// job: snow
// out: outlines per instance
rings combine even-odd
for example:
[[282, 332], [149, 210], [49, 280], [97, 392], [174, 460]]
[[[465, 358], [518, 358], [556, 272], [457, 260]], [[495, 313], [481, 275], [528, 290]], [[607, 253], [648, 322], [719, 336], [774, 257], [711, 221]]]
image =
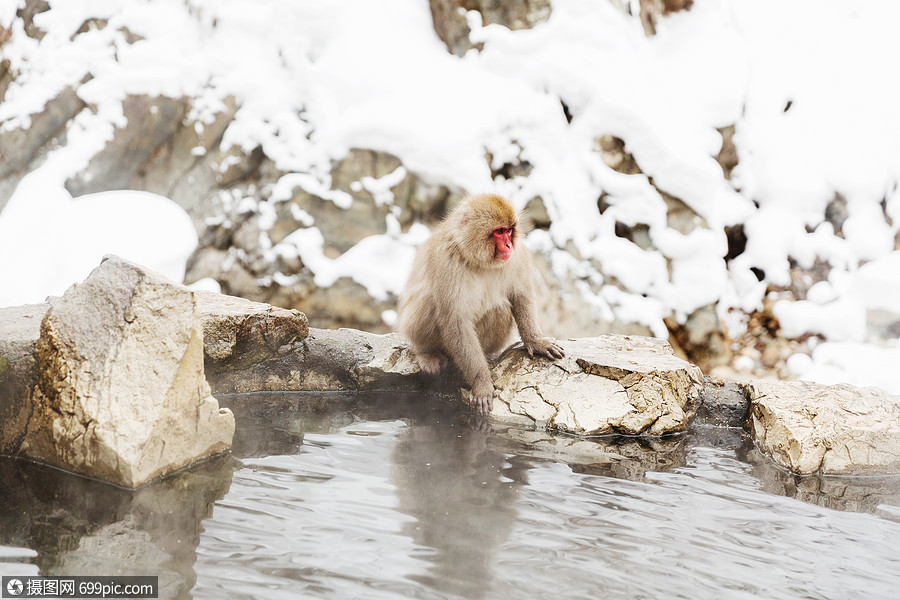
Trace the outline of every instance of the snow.
[[47, 295], [62, 295], [71, 284], [83, 280], [101, 261], [105, 254], [116, 254], [156, 271], [174, 281], [181, 282], [184, 277], [186, 261], [197, 244], [197, 235], [191, 220], [181, 207], [161, 196], [140, 191], [115, 191], [92, 194], [73, 199], [63, 187], [46, 184], [37, 172], [24, 178], [0, 219], [0, 276], [0, 306], [9, 306], [43, 301]]
[[[519, 206], [539, 194], [552, 218], [551, 231], [531, 233], [529, 245], [548, 253], [559, 274], [579, 273], [587, 299], [602, 316], [642, 323], [665, 336], [664, 316], [680, 319], [713, 302], [733, 334], [740, 334], [741, 313], [761, 308], [767, 285], [787, 286], [791, 262], [807, 268], [820, 260], [833, 266], [827, 282], [803, 300], [775, 304], [784, 332], [821, 334], [828, 341], [791, 365], [804, 377], [841, 376], [875, 382], [877, 367], [897, 363], [895, 340], [871, 340], [866, 317], [876, 310], [900, 315], [900, 259], [893, 243], [900, 226], [900, 114], [895, 108], [900, 82], [885, 62], [900, 54], [900, 4], [892, 0], [795, 0], [705, 0], [660, 22], [656, 37], [645, 38], [638, 22], [603, 0], [554, 0], [550, 20], [529, 30], [511, 31], [499, 25], [481, 26], [477, 13], [469, 13], [473, 39], [485, 45], [460, 59], [449, 54], [433, 32], [428, 3], [417, 0], [332, 0], [326, 3], [267, 0], [58, 0], [34, 22], [48, 33], [39, 41], [26, 37], [15, 15], [16, 0], [0, 0], [0, 24], [13, 30], [2, 51], [18, 74], [0, 107], [0, 133], [26, 128], [48, 100], [81, 81], [77, 95], [90, 104], [67, 130], [65, 142], [21, 182], [0, 218], [0, 305], [38, 301], [84, 277], [104, 253], [115, 252], [179, 279], [196, 240], [186, 215], [168, 200], [147, 194], [113, 192], [72, 199], [63, 182], [81, 171], [124, 121], [120, 101], [130, 93], [192, 97], [192, 114], [209, 123], [230, 95], [240, 107], [221, 144], [249, 151], [259, 146], [286, 174], [264, 202], [245, 203], [271, 223], [274, 203], [288, 199], [297, 187], [347, 208], [350, 195], [331, 189], [330, 166], [355, 146], [397, 154], [404, 166], [384, 177], [356, 182], [383, 204], [394, 206], [390, 187], [410, 172], [428, 182], [506, 194]], [[350, 276], [380, 300], [399, 291], [424, 230], [401, 234], [392, 215], [385, 235], [368, 237], [337, 259], [326, 258], [314, 214], [295, 214], [304, 227], [270, 250], [298, 254], [323, 287]], [[601, 135], [619, 136], [646, 175], [622, 175], [605, 166], [594, 142]], [[657, 188], [685, 201], [706, 224], [686, 234], [669, 227], [666, 204]], [[728, 182], [714, 158], [723, 140], [718, 129], [733, 124], [740, 161]], [[499, 163], [520, 158], [534, 167], [528, 177], [492, 181], [486, 151]], [[724, 226], [742, 223], [748, 239], [746, 251], [726, 265]], [[615, 223], [647, 225], [655, 249], [645, 250], [614, 234]], [[849, 214], [839, 236], [823, 218], [826, 206], [840, 194]], [[88, 18], [109, 19], [106, 26], [73, 36]], [[601, 215], [596, 204], [602, 192], [609, 208]], [[578, 261], [562, 250], [571, 243], [580, 255]], [[624, 289], [602, 283], [613, 277]], [[129, 45], [125, 31], [141, 39]], [[566, 122], [562, 101], [574, 118]]]
[[795, 374], [804, 379], [827, 384], [846, 383], [865, 387], [870, 386], [878, 387], [892, 394], [900, 395], [900, 382], [897, 377], [896, 365], [900, 364], [900, 346], [884, 347], [856, 342], [825, 342], [813, 349], [812, 358], [801, 358], [801, 364], [789, 363], [789, 367], [795, 365]]
[[867, 314], [877, 311], [900, 313], [900, 251], [893, 251], [865, 264], [852, 273], [833, 271], [829, 281], [818, 282], [808, 290], [806, 301], [781, 301], [774, 304], [773, 311], [786, 337], [798, 337], [806, 333], [817, 333], [832, 341], [866, 342]]
[[428, 238], [428, 229], [423, 225], [415, 223], [406, 234], [368, 236], [336, 259], [327, 258], [324, 253], [325, 240], [320, 231], [314, 227], [300, 229], [289, 235], [274, 248], [276, 252], [299, 257], [303, 263], [314, 275], [314, 282], [319, 287], [328, 288], [342, 277], [351, 278], [363, 285], [374, 299], [382, 301], [388, 299], [388, 293], [399, 295], [411, 269], [416, 247]]

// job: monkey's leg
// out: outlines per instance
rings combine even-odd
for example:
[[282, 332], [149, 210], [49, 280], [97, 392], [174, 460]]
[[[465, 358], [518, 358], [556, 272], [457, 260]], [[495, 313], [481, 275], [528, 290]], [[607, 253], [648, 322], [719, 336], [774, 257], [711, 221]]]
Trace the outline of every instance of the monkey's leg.
[[479, 319], [476, 325], [476, 332], [486, 355], [492, 355], [503, 349], [508, 345], [515, 322], [508, 306], [500, 306], [489, 311]]
[[448, 361], [447, 357], [440, 353], [436, 352], [415, 352], [415, 358], [421, 369], [423, 371], [431, 375], [438, 375]]
[[472, 394], [472, 405], [481, 415], [487, 415], [492, 411], [494, 390], [488, 362], [477, 334], [475, 324], [462, 318], [457, 317], [448, 326], [444, 333], [446, 348], [452, 359], [462, 372], [464, 378], [471, 388]]

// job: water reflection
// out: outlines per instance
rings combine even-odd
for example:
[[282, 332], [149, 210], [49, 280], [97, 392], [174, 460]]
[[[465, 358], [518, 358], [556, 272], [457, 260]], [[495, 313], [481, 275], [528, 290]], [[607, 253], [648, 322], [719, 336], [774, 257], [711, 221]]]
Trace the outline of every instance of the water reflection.
[[648, 471], [668, 470], [685, 464], [686, 449], [684, 436], [674, 436], [652, 439], [623, 436], [611, 436], [592, 438], [581, 438], [516, 427], [494, 426], [492, 445], [511, 453], [518, 453], [537, 458], [561, 462], [571, 465], [576, 472], [587, 473], [637, 481], [642, 481]]
[[900, 513], [883, 510], [884, 505], [900, 507], [900, 476], [826, 476], [816, 475], [799, 477], [779, 467], [770, 459], [764, 455], [752, 444], [740, 448], [739, 457], [751, 465], [753, 475], [761, 484], [761, 488], [768, 493], [792, 498], [821, 507], [844, 511], [877, 514], [900, 522]]
[[301, 450], [305, 433], [334, 431], [355, 420], [349, 411], [358, 401], [356, 395], [343, 393], [299, 393], [265, 392], [222, 396], [220, 400], [220, 406], [230, 408], [235, 414], [237, 425], [233, 442], [232, 453], [235, 457], [242, 458], [298, 454]]
[[[490, 587], [496, 548], [506, 540], [516, 519], [517, 490], [527, 483], [528, 459], [490, 447], [491, 428], [483, 423], [469, 422], [456, 404], [415, 394], [372, 394], [361, 398], [329, 395], [328, 401], [342, 403], [348, 411], [327, 410], [319, 401], [297, 407], [296, 394], [264, 393], [226, 397], [221, 402], [232, 409], [246, 437], [234, 446], [245, 467], [258, 473], [286, 463], [287, 458], [250, 461], [273, 454], [298, 454], [289, 467], [336, 488], [344, 479], [364, 518], [346, 512], [347, 506], [315, 506], [315, 515], [302, 510], [321, 485], [314, 485], [272, 498], [272, 502], [294, 502], [294, 509], [327, 522], [341, 522], [343, 553], [365, 552], [367, 548], [354, 542], [362, 529], [382, 540], [401, 533], [406, 539], [406, 554], [402, 559], [393, 554], [391, 576], [382, 569], [368, 574], [368, 578], [382, 577], [381, 587], [421, 597], [424, 589], [472, 598], [481, 597]], [[367, 578], [367, 570], [358, 568], [351, 574], [312, 555], [311, 547], [319, 554], [329, 545], [329, 533], [306, 524], [301, 535], [306, 538], [302, 549], [292, 541], [294, 570], [280, 570], [280, 577], [302, 582], [303, 590], [325, 596], [354, 597]], [[394, 503], [375, 498], [368, 487], [384, 485], [365, 477], [379, 472], [386, 466], [385, 477], [392, 483]], [[371, 440], [363, 454], [357, 454], [349, 435], [387, 437], [386, 443]], [[340, 453], [347, 465], [340, 474], [328, 469], [329, 455]], [[220, 543], [226, 534], [210, 529], [209, 533]], [[226, 504], [238, 508], [245, 504], [234, 498]], [[377, 458], [382, 449], [387, 450], [384, 466]], [[398, 532], [390, 529], [399, 522]], [[398, 512], [411, 518], [398, 518]], [[272, 415], [282, 415], [273, 422]]]
[[228, 493], [232, 472], [232, 460], [226, 457], [135, 491], [120, 489], [104, 483], [15, 459], [0, 458], [0, 545], [34, 549], [27, 562], [0, 561], [0, 570], [9, 575], [41, 574], [48, 575], [159, 575], [161, 598], [186, 597], [196, 581], [193, 568], [203, 520], [211, 516], [214, 502]]
[[395, 466], [393, 473], [400, 501], [399, 509], [417, 519], [403, 529], [417, 543], [433, 548], [436, 552], [428, 559], [432, 564], [426, 574], [411, 574], [410, 577], [433, 588], [471, 598], [480, 598], [491, 587], [492, 571], [497, 547], [507, 540], [517, 516], [516, 506], [519, 489], [526, 484], [530, 462], [525, 458], [501, 452], [489, 446], [489, 432], [480, 427], [473, 427], [449, 414], [433, 423], [421, 422], [411, 427], [400, 439], [392, 456]]

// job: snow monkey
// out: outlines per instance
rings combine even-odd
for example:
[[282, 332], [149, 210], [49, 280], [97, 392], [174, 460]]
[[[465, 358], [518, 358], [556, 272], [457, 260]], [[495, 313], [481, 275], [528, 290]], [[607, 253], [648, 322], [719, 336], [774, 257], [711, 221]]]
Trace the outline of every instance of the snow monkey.
[[399, 300], [399, 329], [410, 341], [418, 364], [426, 373], [437, 374], [450, 358], [459, 369], [472, 392], [473, 408], [484, 416], [492, 411], [494, 391], [487, 355], [499, 352], [508, 342], [515, 323], [527, 353], [558, 359], [565, 354], [555, 340], [543, 337], [537, 321], [536, 299], [539, 291], [539, 284], [530, 253], [520, 241], [519, 217], [509, 202], [498, 195], [482, 194], [465, 199], [449, 214], [417, 252], [409, 278]]

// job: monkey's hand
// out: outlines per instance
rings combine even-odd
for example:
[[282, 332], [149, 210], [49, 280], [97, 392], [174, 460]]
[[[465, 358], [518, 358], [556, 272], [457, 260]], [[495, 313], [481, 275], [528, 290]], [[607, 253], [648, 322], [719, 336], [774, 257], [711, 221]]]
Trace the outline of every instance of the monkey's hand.
[[548, 358], [557, 359], [563, 358], [565, 355], [563, 348], [553, 338], [539, 338], [523, 342], [526, 349], [530, 357], [537, 355], [544, 356]]
[[491, 413], [493, 406], [493, 398], [495, 391], [492, 383], [489, 381], [481, 381], [472, 386], [472, 390], [471, 406], [480, 416], [487, 416]]

